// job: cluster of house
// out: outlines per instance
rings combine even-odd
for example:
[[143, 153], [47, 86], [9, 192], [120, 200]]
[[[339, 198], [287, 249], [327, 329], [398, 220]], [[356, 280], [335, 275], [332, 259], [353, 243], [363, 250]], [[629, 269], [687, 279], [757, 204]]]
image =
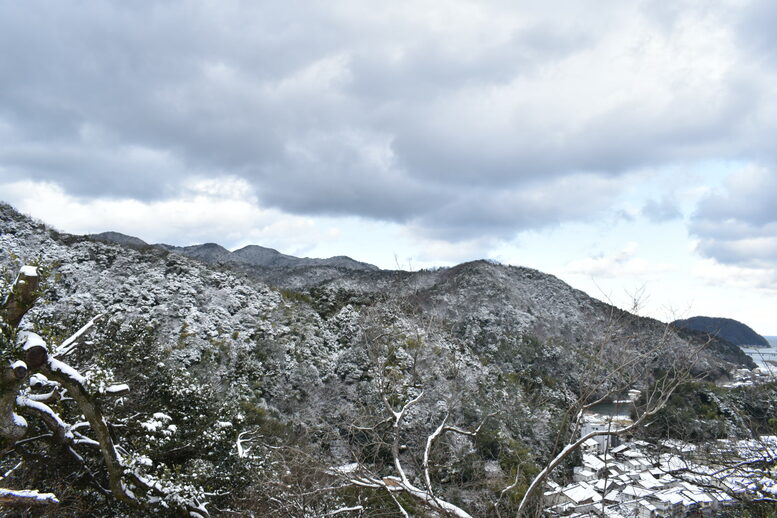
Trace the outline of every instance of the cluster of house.
[[777, 366], [767, 365], [765, 366], [760, 366], [754, 369], [739, 369], [733, 372], [732, 379], [722, 384], [723, 387], [732, 388], [742, 386], [750, 386], [777, 381]]
[[648, 442], [634, 441], [615, 445], [611, 442], [589, 439], [583, 446], [582, 465], [574, 468], [573, 483], [562, 487], [551, 482], [544, 496], [547, 516], [627, 518], [637, 517], [644, 518], [698, 516], [712, 516], [722, 507], [738, 503], [737, 496], [759, 494], [777, 499], [777, 474], [773, 468], [777, 459], [777, 437], [769, 436], [752, 444], [747, 441], [723, 441], [717, 444], [717, 452], [726, 452], [725, 458], [732, 460], [731, 464], [724, 466], [718, 462], [722, 457], [715, 457], [713, 461], [701, 464], [699, 458], [710, 460], [709, 455], [701, 455], [693, 445], [678, 442], [662, 444], [663, 453], [654, 453]]

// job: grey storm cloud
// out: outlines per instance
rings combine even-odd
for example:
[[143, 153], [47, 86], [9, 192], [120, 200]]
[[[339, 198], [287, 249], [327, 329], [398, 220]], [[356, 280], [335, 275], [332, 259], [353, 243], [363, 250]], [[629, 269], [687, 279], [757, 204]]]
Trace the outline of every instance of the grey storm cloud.
[[620, 187], [618, 182], [604, 180], [594, 175], [580, 174], [548, 181], [536, 182], [525, 186], [520, 190], [503, 190], [497, 194], [484, 187], [456, 191], [456, 195], [437, 205], [434, 211], [424, 215], [417, 223], [432, 237], [452, 241], [459, 239], [475, 239], [483, 236], [483, 228], [489, 228], [489, 237], [507, 239], [513, 236], [516, 228], [529, 229], [567, 221], [584, 219], [606, 212], [609, 199], [617, 193]]
[[[649, 14], [641, 7], [611, 0], [591, 6], [583, 2], [557, 0], [539, 8], [535, 2], [393, 2], [382, 7], [355, 2], [255, 2], [163, 1], [66, 3], [50, 1], [0, 2], [0, 132], [0, 180], [24, 178], [57, 182], [75, 196], [149, 199], [172, 197], [190, 176], [243, 178], [252, 185], [261, 204], [297, 214], [351, 215], [412, 224], [429, 234], [451, 240], [486, 234], [504, 237], [524, 229], [591, 217], [607, 207], [630, 172], [641, 167], [742, 156], [769, 157], [774, 147], [761, 136], [774, 119], [752, 115], [775, 111], [770, 82], [749, 69], [737, 74], [740, 58], [766, 56], [772, 47], [751, 33], [766, 2], [733, 11], [682, 7]], [[716, 40], [684, 28], [721, 26], [734, 32], [731, 60], [708, 53], [682, 62], [684, 45]], [[671, 215], [670, 206], [645, 209], [656, 217]]]
[[711, 193], [702, 200], [692, 218], [690, 230], [700, 240], [698, 248], [702, 254], [724, 263], [751, 267], [777, 269], [777, 205], [775, 195], [777, 191], [777, 176], [773, 169], [761, 168], [750, 168], [735, 175], [730, 179], [725, 189]]
[[754, 58], [760, 62], [767, 61], [777, 62], [777, 35], [773, 29], [777, 24], [777, 4], [769, 0], [758, 0], [751, 3], [750, 8], [743, 11], [738, 19], [739, 29], [737, 33], [742, 45], [746, 46], [752, 53]]

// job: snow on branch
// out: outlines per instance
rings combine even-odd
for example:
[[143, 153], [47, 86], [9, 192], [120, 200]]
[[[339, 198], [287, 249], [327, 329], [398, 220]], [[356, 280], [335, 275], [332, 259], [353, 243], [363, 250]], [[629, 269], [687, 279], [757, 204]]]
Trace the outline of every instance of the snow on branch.
[[[126, 467], [110, 432], [107, 422], [94, 398], [87, 390], [85, 377], [69, 365], [53, 357], [49, 357], [47, 363], [43, 368], [48, 377], [60, 384], [76, 402], [95, 435], [96, 441], [80, 435], [72, 439], [75, 444], [83, 444], [99, 447], [103, 460], [108, 472], [109, 489], [114, 496], [125, 503], [143, 507], [149, 505], [153, 500], [165, 499], [172, 496], [162, 487], [146, 480]], [[185, 509], [189, 515], [204, 518], [209, 516], [204, 503], [179, 501], [175, 504]], [[128, 391], [129, 387], [123, 384], [109, 387], [109, 393], [120, 394]], [[72, 438], [72, 432], [68, 429]]]
[[11, 504], [34, 505], [45, 505], [58, 504], [59, 501], [55, 495], [51, 493], [41, 493], [36, 490], [16, 490], [0, 488], [0, 503]]
[[461, 508], [434, 495], [429, 474], [429, 459], [430, 451], [436, 439], [447, 432], [457, 433], [472, 436], [478, 433], [482, 426], [483, 422], [473, 431], [466, 430], [446, 424], [449, 417], [447, 414], [441, 424], [428, 436], [425, 447], [423, 464], [425, 489], [417, 487], [408, 479], [400, 458], [400, 440], [402, 429], [402, 422], [409, 408], [418, 402], [424, 395], [423, 391], [415, 397], [406, 402], [399, 410], [395, 410], [385, 393], [381, 394], [385, 406], [392, 416], [392, 442], [391, 447], [393, 463], [397, 476], [375, 476], [358, 464], [351, 464], [330, 470], [331, 474], [343, 476], [349, 484], [359, 487], [378, 489], [382, 489], [388, 492], [401, 514], [409, 518], [409, 513], [404, 508], [394, 494], [400, 492], [407, 494], [423, 503], [427, 507], [445, 516], [451, 516], [457, 518], [473, 518], [470, 514]]
[[434, 498], [429, 468], [429, 459], [431, 450], [435, 441], [447, 432], [473, 437], [479, 433], [486, 420], [494, 415], [493, 413], [486, 416], [474, 430], [465, 430], [461, 428], [447, 424], [450, 414], [447, 413], [440, 424], [433, 433], [428, 436], [427, 439], [422, 462], [422, 469], [427, 490], [430, 496]]
[[[394, 476], [379, 477], [371, 475], [353, 476], [348, 480], [353, 485], [361, 487], [386, 490], [394, 498], [393, 494], [397, 492], [403, 492], [419, 500], [433, 510], [456, 518], [474, 518], [470, 514], [456, 505], [436, 497], [429, 492], [415, 486], [410, 482]], [[395, 503], [400, 504], [395, 498]], [[400, 510], [404, 509], [400, 505]]]
[[343, 507], [329, 512], [325, 516], [335, 516], [343, 513], [352, 512], [360, 512], [364, 511], [364, 506], [360, 505], [349, 507]]
[[104, 392], [107, 395], [113, 396], [117, 396], [124, 395], [130, 392], [130, 387], [126, 384], [115, 384], [117, 385], [112, 385], [106, 388]]
[[19, 395], [16, 400], [18, 406], [36, 413], [39, 415], [49, 428], [58, 438], [62, 442], [70, 443], [74, 440], [74, 436], [68, 424], [63, 421], [58, 414], [45, 404], [39, 401], [34, 400], [24, 395]]
[[13, 284], [11, 289], [0, 306], [2, 317], [6, 324], [12, 328], [16, 328], [19, 324], [26, 313], [34, 304], [37, 294], [40, 279], [38, 275], [37, 268], [33, 266], [25, 265], [20, 270]]
[[[120, 396], [129, 392], [129, 386], [123, 383], [112, 385], [101, 391], [91, 392], [86, 377], [74, 368], [57, 358], [71, 353], [81, 339], [103, 315], [95, 316], [49, 354], [48, 346], [39, 334], [18, 330], [23, 317], [33, 306], [39, 294], [39, 275], [36, 267], [24, 266], [19, 272], [11, 288], [0, 304], [0, 331], [4, 345], [16, 345], [0, 352], [9, 353], [0, 364], [0, 436], [11, 441], [14, 447], [44, 438], [53, 438], [63, 445], [65, 450], [85, 467], [85, 459], [76, 451], [76, 447], [88, 446], [99, 450], [108, 478], [108, 489], [103, 488], [90, 471], [86, 469], [98, 488], [123, 502], [144, 508], [152, 508], [155, 504], [176, 507], [194, 517], [205, 518], [209, 516], [206, 504], [194, 499], [186, 500], [158, 483], [148, 482], [125, 465], [121, 453], [122, 449], [115, 444], [107, 421], [100, 408], [99, 396]], [[0, 503], [17, 503], [24, 504], [57, 503], [56, 497], [52, 494], [29, 490], [0, 489]], [[76, 403], [86, 422], [71, 426], [62, 419], [59, 413], [47, 404], [59, 401], [65, 392]], [[17, 410], [42, 421], [51, 433], [25, 439], [28, 429], [26, 420], [15, 412]], [[74, 431], [87, 423], [95, 438]], [[20, 353], [24, 358], [12, 358]]]
[[83, 326], [75, 333], [68, 338], [55, 348], [53, 356], [58, 357], [62, 357], [71, 353], [76, 347], [78, 339], [82, 337], [95, 323], [98, 320], [104, 316], [104, 314], [98, 314]]

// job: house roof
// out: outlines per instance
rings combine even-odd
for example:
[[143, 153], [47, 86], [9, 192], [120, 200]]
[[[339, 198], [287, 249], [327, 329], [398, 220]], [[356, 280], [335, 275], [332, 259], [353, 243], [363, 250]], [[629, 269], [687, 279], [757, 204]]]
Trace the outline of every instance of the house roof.
[[590, 486], [584, 483], [579, 483], [581, 484], [574, 485], [563, 490], [563, 494], [568, 498], [577, 504], [588, 502], [596, 502], [601, 501], [602, 497]]

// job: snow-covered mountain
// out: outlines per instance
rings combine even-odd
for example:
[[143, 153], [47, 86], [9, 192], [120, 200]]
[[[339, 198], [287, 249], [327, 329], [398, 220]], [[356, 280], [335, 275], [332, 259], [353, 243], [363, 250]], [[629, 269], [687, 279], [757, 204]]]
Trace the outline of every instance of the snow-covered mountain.
[[[445, 472], [437, 473], [444, 495], [490, 510], [484, 498], [494, 480], [461, 491], [460, 477], [490, 468], [494, 477], [510, 477], [511, 462], [540, 463], [551, 453], [568, 408], [577, 397], [594, 355], [600, 370], [663, 342], [663, 354], [647, 372], [656, 372], [700, 345], [698, 337], [682, 335], [661, 322], [632, 315], [590, 297], [554, 277], [535, 270], [477, 261], [434, 271], [386, 271], [345, 258], [299, 259], [254, 245], [231, 253], [215, 243], [182, 248], [148, 246], [124, 235], [77, 236], [59, 233], [0, 203], [0, 266], [5, 290], [20, 264], [37, 263], [47, 275], [44, 296], [23, 324], [56, 344], [97, 314], [105, 314], [98, 328], [69, 360], [97, 383], [109, 379], [130, 384], [132, 393], [107, 409], [123, 418], [125, 436], [144, 456], [137, 464], [160, 478], [173, 474], [207, 491], [220, 508], [244, 508], [250, 500], [261, 516], [289, 486], [276, 482], [296, 468], [275, 458], [282, 451], [329, 465], [349, 464], [357, 453], [375, 459], [387, 453], [377, 445], [369, 446], [367, 432], [355, 426], [382, 420], [385, 404], [418, 395], [418, 404], [406, 417], [408, 430], [419, 431], [443, 419], [472, 426], [491, 413], [488, 430], [474, 442], [449, 441]], [[751, 361], [736, 348], [714, 342], [701, 352], [694, 373], [715, 378]], [[152, 422], [160, 411], [174, 430], [164, 435]], [[238, 454], [240, 437], [254, 440], [253, 455]], [[403, 455], [412, 456], [415, 439], [408, 439]], [[652, 375], [638, 381], [647, 386]]]
[[323, 266], [341, 269], [372, 271], [379, 269], [375, 266], [367, 263], [357, 261], [346, 256], [337, 256], [323, 259], [317, 258], [301, 258], [281, 253], [275, 249], [254, 245], [249, 245], [231, 252], [220, 245], [213, 243], [208, 243], [181, 247], [165, 244], [148, 245], [143, 239], [115, 232], [110, 231], [89, 236], [96, 240], [106, 242], [111, 242], [136, 248], [152, 246], [191, 257], [207, 263], [215, 264], [224, 263], [231, 264], [239, 267], [256, 268], [268, 267], [273, 268], [296, 268], [312, 266]]

